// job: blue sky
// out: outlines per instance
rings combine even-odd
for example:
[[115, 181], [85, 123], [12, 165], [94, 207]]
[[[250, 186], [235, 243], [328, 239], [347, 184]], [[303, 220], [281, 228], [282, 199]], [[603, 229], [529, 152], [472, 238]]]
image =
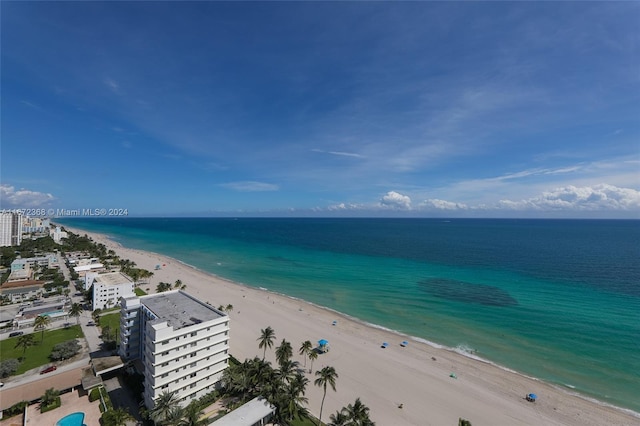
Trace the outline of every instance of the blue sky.
[[253, 3], [193, 2], [2, 2], [1, 19], [1, 176], [2, 208], [127, 208], [129, 215], [213, 215], [495, 217], [591, 217], [640, 218], [640, 4], [634, 2], [490, 3], [460, 2]]

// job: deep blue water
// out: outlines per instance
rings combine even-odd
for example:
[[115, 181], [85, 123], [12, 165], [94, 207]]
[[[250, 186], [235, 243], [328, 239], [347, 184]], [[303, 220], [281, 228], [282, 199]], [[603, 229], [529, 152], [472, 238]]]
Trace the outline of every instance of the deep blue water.
[[640, 221], [577, 220], [401, 219], [315, 219], [128, 218], [57, 220], [70, 226], [108, 234], [123, 245], [166, 254], [204, 270], [246, 284], [297, 297], [409, 335], [460, 350], [475, 350], [477, 355], [498, 364], [567, 387], [600, 400], [640, 412], [638, 395], [640, 379]]

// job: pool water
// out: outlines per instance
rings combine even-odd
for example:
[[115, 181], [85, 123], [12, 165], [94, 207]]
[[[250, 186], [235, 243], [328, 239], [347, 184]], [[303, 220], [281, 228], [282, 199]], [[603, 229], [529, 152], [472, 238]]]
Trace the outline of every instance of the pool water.
[[59, 420], [56, 424], [56, 426], [83, 426], [83, 422], [85, 414], [81, 412], [77, 412], [66, 416]]

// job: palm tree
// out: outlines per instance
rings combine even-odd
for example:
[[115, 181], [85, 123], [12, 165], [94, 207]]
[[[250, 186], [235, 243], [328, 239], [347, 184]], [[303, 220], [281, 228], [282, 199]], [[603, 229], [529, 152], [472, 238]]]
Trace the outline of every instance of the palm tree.
[[104, 422], [104, 426], [126, 426], [128, 421], [134, 420], [133, 416], [126, 410], [122, 408], [115, 409], [109, 410], [103, 414], [102, 418]]
[[182, 281], [179, 279], [177, 279], [174, 284], [174, 289], [178, 289], [182, 287]]
[[281, 381], [283, 385], [289, 383], [296, 373], [297, 368], [299, 364], [297, 361], [285, 360], [280, 365], [280, 369], [276, 373], [277, 376]]
[[309, 353], [312, 349], [312, 343], [308, 340], [304, 341], [299, 349], [299, 354], [303, 356], [304, 358], [304, 366], [306, 369], [306, 360]]
[[344, 412], [344, 407], [343, 410], [330, 415], [330, 422], [327, 426], [345, 426], [349, 424], [349, 419], [348, 415]]
[[171, 284], [163, 282], [161, 282], [157, 285], [156, 290], [157, 293], [165, 292], [171, 290], [172, 287]]
[[204, 412], [198, 408], [198, 406], [194, 404], [189, 404], [184, 411], [184, 415], [180, 423], [180, 426], [204, 426], [209, 424], [208, 419], [206, 418], [202, 418]]
[[69, 314], [71, 316], [76, 317], [77, 325], [79, 322], [79, 317], [83, 311], [82, 305], [78, 303], [73, 303], [70, 309]]
[[296, 417], [300, 419], [307, 418], [309, 414], [307, 409], [303, 405], [308, 403], [308, 399], [304, 395], [308, 379], [298, 373], [297, 378], [292, 379], [288, 386], [283, 386], [276, 398], [277, 415], [283, 424], [290, 424]]
[[98, 309], [95, 309], [92, 313], [92, 317], [95, 323], [95, 324], [99, 326], [100, 322], [100, 315], [102, 311], [99, 307]]
[[33, 334], [29, 334], [25, 335], [24, 334], [20, 336], [19, 336], [16, 343], [15, 348], [22, 347], [23, 349], [23, 355], [22, 359], [24, 360], [26, 351], [27, 348], [34, 345], [35, 343]]
[[185, 413], [185, 410], [179, 405], [171, 407], [165, 419], [162, 423], [163, 426], [179, 426], [181, 423]]
[[323, 396], [321, 404], [320, 415], [318, 421], [318, 426], [320, 426], [321, 422], [323, 406], [326, 395], [327, 387], [328, 383], [335, 392], [336, 390], [335, 383], [338, 375], [333, 367], [329, 366], [324, 366], [321, 371], [316, 371], [315, 375], [318, 377], [314, 380], [314, 385], [321, 387], [323, 387]]
[[349, 419], [354, 426], [374, 426], [375, 424], [370, 420], [369, 415], [369, 408], [361, 402], [360, 398], [357, 398], [352, 406], [350, 403], [345, 409], [347, 415]]
[[309, 373], [311, 373], [313, 369], [313, 363], [318, 357], [318, 352], [314, 351], [316, 350], [311, 350], [308, 354], [308, 358], [310, 359], [311, 363], [309, 371]]
[[165, 422], [169, 418], [171, 410], [178, 405], [177, 391], [171, 392], [165, 392], [161, 393], [155, 401], [154, 406], [149, 412], [150, 417], [154, 422], [156, 424], [161, 424]]
[[37, 331], [41, 331], [41, 343], [43, 342], [44, 334], [45, 329], [50, 325], [51, 321], [50, 317], [47, 315], [39, 315], [35, 318], [34, 323], [34, 330]]
[[263, 361], [266, 355], [266, 351], [267, 347], [271, 348], [275, 339], [275, 331], [269, 326], [266, 328], [261, 330], [261, 336], [257, 339], [259, 342], [259, 348], [264, 348], [263, 355]]
[[277, 347], [275, 352], [276, 356], [276, 360], [280, 366], [281, 365], [287, 362], [291, 358], [293, 354], [293, 350], [291, 344], [283, 338], [281, 345]]
[[54, 388], [50, 388], [46, 390], [44, 394], [41, 398], [41, 407], [46, 407], [54, 403], [58, 397], [60, 393], [60, 391], [59, 391]]
[[232, 304], [228, 304], [225, 308], [224, 310], [228, 312], [231, 312], [233, 310], [233, 306]]

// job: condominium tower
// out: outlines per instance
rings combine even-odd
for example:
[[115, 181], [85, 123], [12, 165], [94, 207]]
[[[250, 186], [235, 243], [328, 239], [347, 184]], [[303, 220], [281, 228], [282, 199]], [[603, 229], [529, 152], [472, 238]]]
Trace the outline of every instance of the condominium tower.
[[0, 247], [7, 246], [16, 246], [21, 244], [22, 240], [22, 227], [23, 215], [19, 212], [0, 212]]
[[164, 392], [175, 392], [182, 406], [186, 405], [192, 400], [211, 392], [218, 387], [223, 372], [228, 365], [229, 333], [229, 317], [225, 314], [181, 291], [176, 290], [140, 297], [121, 298], [121, 336], [120, 355], [126, 360], [139, 360], [143, 370], [144, 380], [144, 401], [147, 408], [151, 409], [159, 395]]

